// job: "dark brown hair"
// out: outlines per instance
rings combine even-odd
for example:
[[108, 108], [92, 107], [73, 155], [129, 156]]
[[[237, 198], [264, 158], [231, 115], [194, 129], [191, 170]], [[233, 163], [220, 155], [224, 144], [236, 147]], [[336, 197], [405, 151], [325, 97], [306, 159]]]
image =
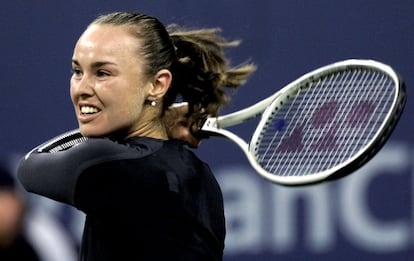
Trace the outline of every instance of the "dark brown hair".
[[240, 41], [229, 41], [220, 35], [220, 29], [215, 28], [192, 30], [187, 30], [176, 25], [171, 25], [166, 28], [158, 19], [141, 13], [116, 12], [97, 17], [91, 24], [130, 25], [132, 34], [140, 41], [139, 55], [146, 60], [144, 74], [148, 77], [155, 75], [160, 69], [169, 69], [173, 76], [173, 81], [163, 101], [164, 110], [173, 103], [179, 97], [181, 101], [187, 101], [190, 106], [189, 117], [198, 118], [205, 114], [217, 116], [220, 108], [229, 102], [229, 97], [224, 88], [235, 89], [242, 85], [256, 68], [254, 64], [248, 63], [235, 67], [230, 67], [229, 62], [224, 53], [225, 48], [238, 46]]

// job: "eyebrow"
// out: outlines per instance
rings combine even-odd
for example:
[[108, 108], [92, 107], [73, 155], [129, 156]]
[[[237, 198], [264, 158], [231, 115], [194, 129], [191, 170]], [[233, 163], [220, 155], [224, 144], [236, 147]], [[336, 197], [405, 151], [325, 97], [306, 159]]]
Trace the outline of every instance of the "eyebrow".
[[[104, 61], [99, 61], [92, 63], [91, 67], [93, 68], [97, 68], [101, 67], [105, 65], [116, 65], [116, 63]], [[76, 60], [72, 59], [72, 63], [74, 63], [76, 65], [80, 66], [80, 63]]]

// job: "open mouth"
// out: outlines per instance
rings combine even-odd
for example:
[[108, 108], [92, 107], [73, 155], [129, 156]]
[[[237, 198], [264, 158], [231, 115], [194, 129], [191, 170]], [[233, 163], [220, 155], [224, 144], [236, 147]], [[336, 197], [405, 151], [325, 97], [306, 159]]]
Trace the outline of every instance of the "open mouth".
[[91, 106], [81, 106], [80, 108], [80, 112], [83, 114], [93, 114], [98, 112], [99, 111], [98, 108]]

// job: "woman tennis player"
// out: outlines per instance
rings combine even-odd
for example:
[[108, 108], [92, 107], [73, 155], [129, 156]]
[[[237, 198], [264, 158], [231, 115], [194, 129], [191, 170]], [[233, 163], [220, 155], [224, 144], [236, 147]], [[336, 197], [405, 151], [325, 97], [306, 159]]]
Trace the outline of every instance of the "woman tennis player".
[[[201, 138], [192, 134], [198, 123], [199, 119], [207, 115], [217, 115], [220, 108], [230, 100], [224, 88], [237, 88], [243, 84], [255, 69], [254, 65], [248, 63], [237, 67], [231, 67], [224, 53], [225, 48], [237, 46], [239, 42], [229, 41], [222, 37], [217, 29], [184, 30], [177, 27], [164, 27], [156, 18], [137, 13], [118, 12], [100, 16], [89, 25], [77, 42], [73, 52], [71, 86], [70, 91], [81, 134], [89, 139], [85, 142], [56, 153], [34, 150], [21, 161], [18, 172], [19, 179], [28, 191], [74, 206], [87, 215], [81, 247], [80, 260], [90, 261], [95, 260], [221, 260], [223, 255], [225, 232], [225, 220], [223, 212], [223, 200], [220, 188], [208, 165], [201, 161], [186, 145], [197, 147]], [[170, 107], [176, 101], [187, 101], [186, 107]]]

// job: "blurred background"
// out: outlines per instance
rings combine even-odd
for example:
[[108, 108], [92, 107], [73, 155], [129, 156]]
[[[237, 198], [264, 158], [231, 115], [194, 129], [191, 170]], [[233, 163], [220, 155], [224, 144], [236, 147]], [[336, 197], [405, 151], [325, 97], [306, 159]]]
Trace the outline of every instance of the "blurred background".
[[[349, 0], [345, 1], [317, 0], [262, 1], [258, 0], [172, 0], [142, 1], [130, 0], [118, 1], [98, 0], [76, 1], [41, 0], [3, 0], [0, 9], [0, 49], [2, 60], [0, 75], [1, 92], [0, 115], [1, 119], [0, 138], [0, 154], [13, 172], [19, 159], [34, 146], [60, 133], [77, 127], [69, 96], [70, 61], [74, 45], [80, 34], [94, 17], [102, 13], [122, 10], [143, 12], [157, 17], [165, 24], [175, 23], [190, 27], [220, 27], [228, 39], [243, 39], [241, 46], [228, 52], [234, 66], [247, 60], [257, 63], [258, 71], [233, 97], [232, 102], [222, 113], [234, 111], [256, 102], [313, 69], [337, 61], [351, 58], [374, 59], [392, 66], [405, 79], [408, 96], [406, 108], [398, 125], [390, 140], [377, 156], [355, 173], [345, 178], [329, 183], [306, 187], [285, 188], [265, 181], [254, 172], [237, 146], [223, 138], [206, 140], [196, 153], [211, 166], [217, 177], [224, 193], [227, 224], [225, 261], [278, 260], [412, 260], [414, 254], [413, 155], [413, 124], [411, 119], [414, 109], [411, 92], [414, 81], [414, 0]], [[28, 231], [45, 260], [74, 260], [83, 224], [83, 215], [70, 207], [33, 195], [25, 195], [29, 206]], [[255, 127], [251, 123], [236, 128], [247, 141]]]

